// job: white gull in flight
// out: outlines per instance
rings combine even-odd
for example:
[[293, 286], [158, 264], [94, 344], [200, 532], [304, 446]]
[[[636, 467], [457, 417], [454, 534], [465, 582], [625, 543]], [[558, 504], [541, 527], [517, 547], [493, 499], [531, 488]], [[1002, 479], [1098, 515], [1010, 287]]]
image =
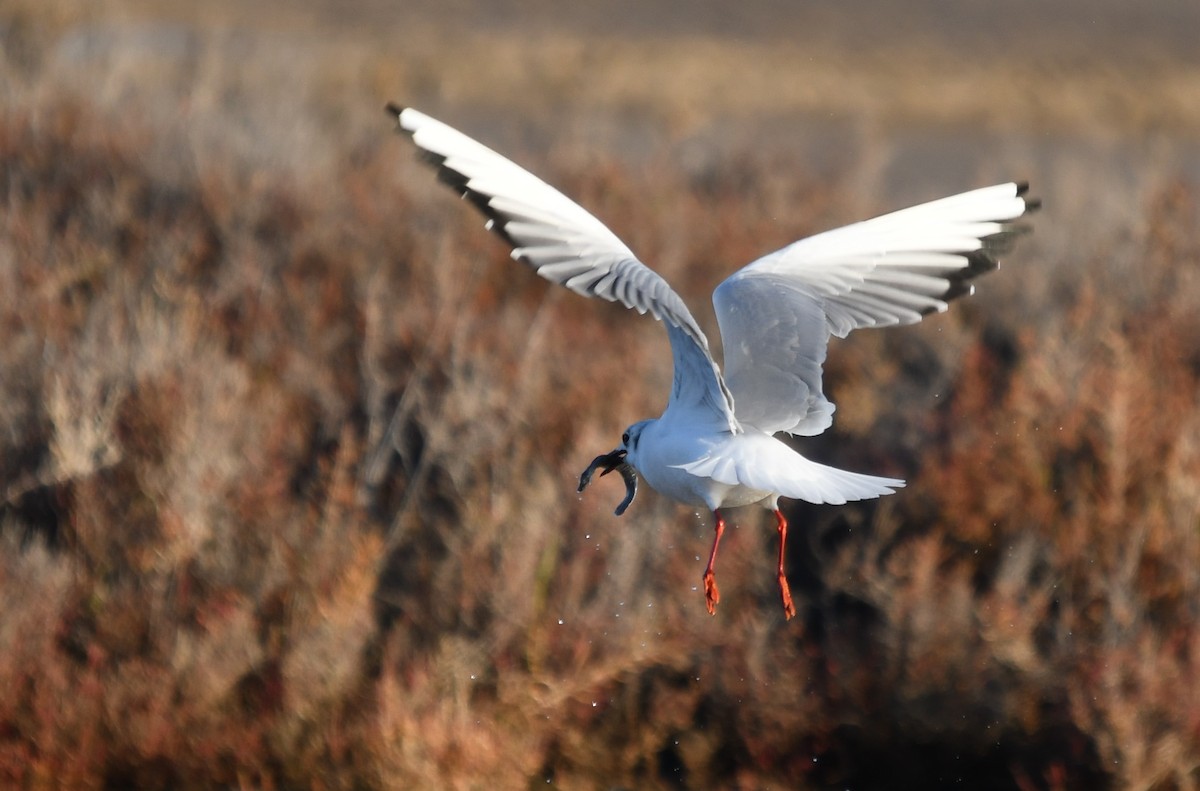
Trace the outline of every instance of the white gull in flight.
[[487, 216], [487, 226], [513, 247], [512, 256], [545, 278], [580, 294], [617, 302], [665, 323], [675, 365], [669, 404], [661, 416], [628, 426], [617, 449], [597, 457], [580, 477], [581, 492], [596, 470], [621, 472], [628, 492], [616, 512], [619, 516], [634, 498], [638, 472], [653, 489], [682, 503], [712, 510], [716, 529], [703, 580], [708, 611], [713, 614], [719, 598], [714, 569], [726, 509], [758, 503], [774, 512], [779, 538], [777, 581], [786, 618], [796, 614], [783, 566], [787, 523], [777, 504], [781, 497], [832, 504], [876, 498], [904, 486], [901, 480], [846, 471], [809, 460], [777, 438], [777, 434], [816, 436], [831, 426], [834, 407], [822, 391], [822, 366], [831, 334], [843, 338], [853, 329], [917, 323], [925, 314], [944, 311], [950, 299], [974, 292], [970, 280], [997, 267], [999, 257], [1024, 227], [1013, 222], [1038, 206], [1023, 183], [1006, 183], [962, 193], [805, 238], [748, 264], [718, 285], [712, 297], [724, 347], [724, 373], [713, 359], [706, 337], [678, 294], [593, 215], [531, 173], [462, 133], [414, 109], [388, 105], [388, 110], [442, 179]]

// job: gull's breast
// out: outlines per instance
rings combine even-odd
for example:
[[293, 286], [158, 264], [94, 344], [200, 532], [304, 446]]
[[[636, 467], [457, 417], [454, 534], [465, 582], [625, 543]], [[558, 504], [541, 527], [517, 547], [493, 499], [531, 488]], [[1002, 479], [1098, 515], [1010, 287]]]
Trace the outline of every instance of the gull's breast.
[[658, 431], [657, 424], [644, 432], [634, 464], [647, 484], [660, 493], [685, 504], [709, 509], [738, 507], [758, 503], [774, 497], [775, 493], [738, 484], [723, 483], [706, 476], [697, 476], [683, 467], [737, 445], [737, 438], [724, 432], [709, 434], [672, 430], [669, 425]]

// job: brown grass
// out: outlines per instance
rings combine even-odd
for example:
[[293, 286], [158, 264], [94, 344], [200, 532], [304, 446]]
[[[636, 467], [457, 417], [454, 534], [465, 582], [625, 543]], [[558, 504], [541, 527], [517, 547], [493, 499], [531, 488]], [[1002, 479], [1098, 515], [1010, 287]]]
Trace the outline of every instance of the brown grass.
[[[918, 329], [864, 334], [836, 345], [826, 370], [839, 411], [836, 431], [803, 447], [821, 461], [910, 478], [901, 495], [858, 508], [792, 507], [791, 576], [802, 618], [782, 621], [770, 569], [774, 535], [755, 511], [740, 512], [721, 554], [722, 609], [709, 619], [697, 588], [710, 526], [648, 491], [621, 520], [610, 515], [622, 491], [606, 478], [577, 498], [574, 476], [630, 422], [660, 410], [667, 384], [661, 328], [550, 288], [516, 266], [389, 133], [381, 112], [338, 120], [347, 85], [419, 89], [415, 76], [396, 78], [372, 55], [277, 105], [255, 105], [288, 70], [245, 77], [198, 42], [196, 72], [152, 70], [129, 54], [110, 63], [157, 96], [184, 90], [188, 124], [132, 99], [73, 92], [51, 53], [70, 23], [28, 11], [6, 34], [28, 61], [5, 80], [0, 156], [0, 690], [0, 780], [13, 788], [126, 788], [895, 787], [1192, 789], [1200, 782], [1200, 541], [1200, 355], [1200, 191], [1184, 177], [1090, 184], [1068, 169], [1049, 169], [1046, 196], [1090, 196], [1076, 207], [1048, 205], [1031, 237], [975, 297]], [[872, 138], [856, 142], [868, 165], [817, 170], [785, 154], [745, 153], [684, 168], [663, 146], [650, 146], [636, 165], [587, 153], [568, 132], [560, 145], [523, 157], [605, 219], [699, 307], [732, 263], [884, 205], [862, 186], [880, 186], [896, 152]], [[257, 134], [258, 111], [287, 119], [279, 138]], [[555, 124], [543, 107], [529, 123]], [[636, 112], [613, 96], [597, 103]]]

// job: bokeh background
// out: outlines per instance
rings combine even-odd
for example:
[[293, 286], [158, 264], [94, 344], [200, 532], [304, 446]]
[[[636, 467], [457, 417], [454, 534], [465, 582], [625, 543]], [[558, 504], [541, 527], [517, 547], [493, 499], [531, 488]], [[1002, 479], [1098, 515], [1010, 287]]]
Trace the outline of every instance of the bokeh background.
[[[746, 788], [1197, 789], [1200, 779], [1200, 9], [1194, 1], [782, 2], [320, 1], [2, 0], [0, 22], [0, 784], [16, 788]], [[434, 182], [382, 111], [388, 100], [415, 105], [488, 142], [578, 198], [681, 290], [715, 341], [707, 295], [734, 268], [809, 233], [976, 186], [1025, 177], [1045, 202], [1031, 233], [971, 298], [914, 328], [858, 333], [832, 348], [825, 381], [838, 408], [834, 430], [800, 448], [824, 462], [910, 480], [894, 498], [842, 508], [790, 505], [789, 569], [800, 617], [784, 623], [773, 579], [774, 529], [766, 512], [736, 511], [718, 565], [723, 600], [708, 617], [699, 585], [710, 520], [645, 490], [625, 517], [613, 517], [621, 482], [605, 478], [577, 497], [576, 475], [632, 421], [659, 413], [669, 386], [665, 333], [652, 321], [551, 288], [514, 263], [467, 208]]]

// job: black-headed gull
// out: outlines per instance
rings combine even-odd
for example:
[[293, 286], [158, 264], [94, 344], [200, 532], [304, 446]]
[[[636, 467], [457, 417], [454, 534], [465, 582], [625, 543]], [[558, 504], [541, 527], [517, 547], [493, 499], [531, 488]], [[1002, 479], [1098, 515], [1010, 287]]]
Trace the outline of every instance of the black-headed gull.
[[758, 503], [774, 512], [779, 536], [777, 579], [786, 618], [796, 613], [783, 567], [787, 523], [777, 504], [780, 496], [831, 505], [888, 495], [904, 485], [903, 480], [849, 472], [806, 459], [774, 435], [818, 435], [831, 425], [834, 406], [822, 392], [822, 368], [830, 335], [845, 337], [852, 329], [916, 323], [926, 314], [944, 311], [950, 299], [974, 291], [970, 279], [995, 268], [1021, 227], [1013, 222], [1039, 205], [1026, 197], [1027, 184], [1005, 183], [952, 196], [809, 237], [762, 257], [728, 277], [712, 297], [724, 347], [724, 376], [712, 357], [706, 337], [678, 294], [593, 215], [529, 172], [462, 133], [414, 109], [389, 105], [387, 109], [444, 181], [488, 216], [486, 226], [512, 245], [512, 257], [529, 265], [541, 276], [581, 294], [617, 302], [665, 323], [675, 366], [669, 403], [660, 418], [638, 421], [626, 429], [617, 448], [596, 458], [580, 478], [580, 492], [596, 470], [621, 472], [628, 491], [616, 514], [622, 513], [636, 491], [635, 469], [658, 492], [686, 504], [712, 510], [716, 533], [703, 577], [707, 608], [713, 614], [719, 597], [713, 569], [725, 523], [722, 510]]

